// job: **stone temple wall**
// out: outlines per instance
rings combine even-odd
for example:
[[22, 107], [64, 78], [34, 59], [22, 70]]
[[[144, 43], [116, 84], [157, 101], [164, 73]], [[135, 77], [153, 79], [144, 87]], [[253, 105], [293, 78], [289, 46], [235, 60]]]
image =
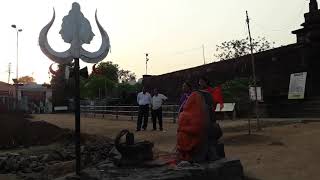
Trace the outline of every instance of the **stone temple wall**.
[[[244, 56], [239, 58], [217, 62], [205, 65], [183, 70], [156, 76], [145, 76], [143, 80], [143, 85], [150, 91], [154, 88], [158, 88], [162, 93], [167, 94], [170, 99], [173, 103], [177, 101], [181, 93], [181, 88], [182, 84], [185, 80], [192, 82], [195, 89], [197, 89], [197, 81], [199, 77], [206, 76], [214, 84], [219, 84], [229, 80], [241, 77], [252, 77], [251, 56]], [[309, 71], [308, 63], [303, 53], [304, 49], [302, 46], [295, 44], [278, 48], [255, 54], [256, 70], [256, 74], [258, 82], [258, 85], [262, 86], [264, 95], [267, 99], [270, 97], [287, 96], [290, 78], [290, 74], [293, 73], [303, 71]]]
[[[285, 105], [298, 104], [308, 101], [320, 96], [320, 72], [317, 67], [320, 67], [320, 54], [318, 50], [320, 47], [316, 44], [299, 44], [298, 43], [254, 54], [256, 69], [257, 84], [262, 87], [264, 102], [260, 104], [266, 109], [260, 109], [268, 114], [272, 114], [274, 105], [285, 104]], [[194, 89], [198, 88], [197, 84], [199, 77], [204, 76], [208, 78], [212, 83], [214, 85], [220, 84], [229, 80], [242, 77], [251, 78], [252, 74], [251, 55], [240, 57], [240, 58], [216, 62], [192, 68], [155, 76], [144, 76], [142, 84], [151, 92], [156, 87], [160, 92], [166, 94], [169, 98], [169, 103], [173, 105], [177, 103], [181, 94], [181, 87], [184, 81], [188, 81], [192, 83]], [[307, 78], [305, 98], [304, 100], [288, 100], [288, 94], [290, 79], [290, 74], [299, 72], [308, 72]], [[289, 113], [295, 109], [303, 111], [303, 107], [288, 108]], [[287, 112], [283, 112], [284, 114], [288, 114]], [[285, 115], [282, 117], [290, 117]]]

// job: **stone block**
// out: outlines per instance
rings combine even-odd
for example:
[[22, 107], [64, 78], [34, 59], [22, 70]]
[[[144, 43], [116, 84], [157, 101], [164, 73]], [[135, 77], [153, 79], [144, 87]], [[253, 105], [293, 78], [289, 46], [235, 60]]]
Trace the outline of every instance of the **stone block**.
[[[173, 169], [167, 166], [150, 168], [119, 168], [117, 167], [107, 168], [102, 171], [98, 169], [87, 169], [83, 171], [87, 174], [87, 178], [96, 179], [94, 178], [105, 180], [143, 180], [193, 180], [197, 179], [206, 180], [244, 180], [243, 168], [240, 160], [234, 159], [225, 159], [225, 158], [214, 162], [202, 164], [199, 166], [192, 166]], [[63, 180], [62, 178], [58, 180]]]

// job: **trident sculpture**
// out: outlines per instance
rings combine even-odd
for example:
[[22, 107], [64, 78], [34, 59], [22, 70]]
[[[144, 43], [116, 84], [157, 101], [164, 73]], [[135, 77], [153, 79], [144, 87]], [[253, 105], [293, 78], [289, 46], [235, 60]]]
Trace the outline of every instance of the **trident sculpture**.
[[96, 63], [104, 59], [108, 54], [110, 47], [110, 43], [108, 35], [99, 22], [97, 16], [97, 10], [95, 14], [95, 19], [100, 32], [102, 38], [102, 42], [100, 47], [98, 51], [94, 52], [89, 52], [82, 48], [83, 43], [89, 44], [93, 38], [94, 34], [91, 28], [90, 22], [85, 18], [80, 9], [80, 5], [75, 2], [72, 5], [72, 9], [70, 10], [68, 15], [64, 17], [60, 33], [64, 42], [71, 44], [70, 48], [63, 52], [57, 52], [51, 48], [48, 42], [47, 36], [48, 32], [52, 25], [55, 19], [55, 12], [53, 8], [53, 16], [51, 20], [41, 31], [39, 37], [39, 45], [42, 51], [48, 58], [57, 63], [63, 64], [68, 63], [74, 61], [75, 67], [74, 66], [75, 80], [75, 137], [76, 169], [76, 174], [80, 175], [81, 168], [80, 163], [80, 99], [79, 76], [79, 58], [88, 63]]

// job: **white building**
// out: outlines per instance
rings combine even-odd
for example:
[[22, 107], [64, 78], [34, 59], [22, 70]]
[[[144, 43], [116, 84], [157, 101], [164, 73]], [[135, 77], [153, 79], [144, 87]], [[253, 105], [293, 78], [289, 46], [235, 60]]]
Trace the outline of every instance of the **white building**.
[[39, 113], [51, 113], [52, 111], [52, 101], [51, 103], [52, 97], [52, 90], [50, 86], [50, 85], [30, 84], [21, 84], [23, 85], [19, 85], [17, 90], [18, 100], [20, 103], [20, 108], [28, 112]]

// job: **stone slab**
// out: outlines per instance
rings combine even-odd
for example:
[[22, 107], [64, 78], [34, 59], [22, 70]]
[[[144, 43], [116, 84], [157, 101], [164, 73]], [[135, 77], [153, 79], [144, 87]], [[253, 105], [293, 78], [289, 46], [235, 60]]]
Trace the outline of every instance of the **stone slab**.
[[[79, 179], [93, 180], [97, 179], [104, 180], [192, 180], [196, 179], [207, 180], [244, 180], [243, 167], [239, 159], [222, 159], [217, 161], [209, 163], [203, 164], [193, 167], [174, 168], [166, 166], [161, 167], [149, 168], [120, 168], [116, 167], [109, 163], [99, 166], [103, 168], [94, 168], [86, 169], [83, 171], [85, 175]], [[67, 180], [67, 177], [56, 179], [57, 180]]]

